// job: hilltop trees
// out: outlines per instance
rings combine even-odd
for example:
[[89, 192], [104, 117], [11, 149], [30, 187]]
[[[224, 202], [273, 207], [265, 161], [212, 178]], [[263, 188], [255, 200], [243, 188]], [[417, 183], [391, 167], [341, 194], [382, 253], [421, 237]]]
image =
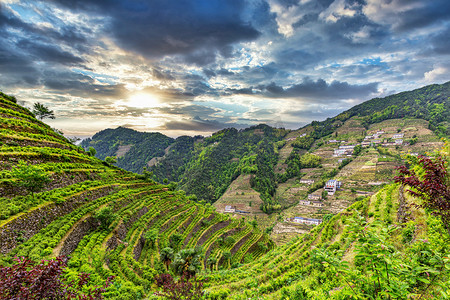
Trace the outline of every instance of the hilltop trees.
[[54, 112], [44, 105], [38, 102], [34, 103], [32, 112], [38, 119], [42, 120], [46, 118], [55, 119]]

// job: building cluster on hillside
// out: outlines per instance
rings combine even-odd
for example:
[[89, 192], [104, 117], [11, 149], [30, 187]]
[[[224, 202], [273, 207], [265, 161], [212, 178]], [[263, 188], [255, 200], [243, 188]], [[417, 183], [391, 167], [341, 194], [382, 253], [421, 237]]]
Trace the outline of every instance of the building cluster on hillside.
[[286, 221], [296, 223], [308, 225], [318, 225], [322, 223], [322, 219], [318, 219], [299, 217], [296, 217], [292, 218], [287, 218]]
[[325, 204], [321, 201], [305, 200], [300, 200], [299, 203], [301, 205], [317, 207], [323, 207], [324, 205]]
[[333, 156], [336, 157], [344, 155], [349, 156], [351, 156], [353, 153], [354, 149], [356, 145], [341, 145], [343, 146], [339, 146], [339, 148], [334, 150], [334, 152]]
[[[402, 133], [393, 134], [391, 137], [385, 137], [384, 140], [381, 136], [386, 133], [382, 130], [375, 133], [365, 136], [363, 142], [359, 143], [363, 148], [373, 146], [378, 146], [380, 145], [385, 147], [407, 145], [403, 140], [404, 134]], [[342, 145], [335, 149], [334, 151], [333, 157], [348, 156], [352, 156], [354, 149], [357, 144], [352, 145]], [[328, 143], [346, 143], [346, 141], [333, 140], [329, 140]]]
[[236, 213], [245, 214], [249, 214], [250, 212], [237, 209], [236, 206], [226, 205], [225, 208], [224, 212], [227, 213]]

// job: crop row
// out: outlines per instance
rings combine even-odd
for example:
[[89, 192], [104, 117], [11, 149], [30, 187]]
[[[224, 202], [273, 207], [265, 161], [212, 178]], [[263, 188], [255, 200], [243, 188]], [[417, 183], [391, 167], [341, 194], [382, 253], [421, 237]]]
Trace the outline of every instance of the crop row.
[[33, 123], [22, 120], [7, 118], [1, 117], [0, 115], [0, 124], [1, 124], [0, 128], [9, 129], [16, 131], [32, 133], [39, 134], [47, 135], [64, 140], [64, 138], [60, 135], [56, 133], [52, 130], [48, 128], [43, 127]]

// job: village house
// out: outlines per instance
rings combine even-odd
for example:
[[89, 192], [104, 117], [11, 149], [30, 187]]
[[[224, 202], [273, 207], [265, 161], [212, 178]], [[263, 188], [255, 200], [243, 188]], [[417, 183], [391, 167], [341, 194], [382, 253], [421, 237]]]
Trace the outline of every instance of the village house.
[[313, 194], [309, 194], [308, 197], [309, 200], [319, 200], [321, 199], [321, 195]]
[[394, 143], [396, 144], [394, 145], [402, 145], [403, 143], [403, 139], [396, 139]]
[[383, 142], [381, 139], [374, 139], [374, 140], [370, 142], [373, 144], [379, 144]]
[[325, 184], [324, 188], [328, 193], [328, 195], [333, 196], [337, 189], [340, 189], [341, 185], [341, 182], [336, 180], [330, 180]]
[[314, 183], [314, 180], [310, 179], [300, 179], [299, 183], [306, 184], [310, 185]]
[[311, 201], [310, 205], [314, 207], [323, 207], [324, 205], [325, 204], [321, 201]]
[[333, 140], [329, 140], [328, 143], [338, 143], [341, 141], [334, 139]]
[[295, 217], [293, 218], [289, 218], [288, 221], [302, 224], [311, 225], [318, 225], [322, 223], [322, 220], [320, 219], [316, 219], [300, 217]]
[[234, 213], [236, 211], [236, 207], [234, 206], [226, 205], [225, 208], [225, 213]]
[[366, 141], [367, 142], [361, 142], [361, 146], [364, 147], [369, 147], [371, 143]]
[[311, 201], [307, 200], [300, 200], [299, 203], [301, 205], [310, 205], [311, 203]]
[[403, 133], [397, 133], [399, 134], [394, 134], [392, 137], [392, 139], [402, 139], [404, 135]]

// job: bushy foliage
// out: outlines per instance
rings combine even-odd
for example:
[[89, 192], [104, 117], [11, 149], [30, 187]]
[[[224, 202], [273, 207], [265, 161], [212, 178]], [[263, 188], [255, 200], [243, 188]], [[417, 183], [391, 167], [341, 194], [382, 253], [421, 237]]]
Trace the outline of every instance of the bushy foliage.
[[35, 263], [29, 259], [23, 258], [16, 258], [14, 264], [9, 267], [5, 266], [0, 268], [0, 299], [19, 299], [23, 300], [34, 299], [92, 299], [103, 299], [102, 295], [107, 287], [112, 283], [113, 277], [108, 278], [103, 286], [89, 286], [90, 279], [90, 275], [86, 273], [80, 273], [77, 280], [70, 281], [64, 278], [64, 269], [67, 265], [67, 258], [61, 256], [51, 260], [43, 260], [39, 263]]
[[439, 155], [434, 158], [432, 158], [420, 155], [418, 158], [414, 167], [408, 169], [405, 165], [398, 168], [400, 175], [395, 177], [395, 181], [406, 185], [410, 187], [407, 191], [412, 195], [421, 199], [424, 201], [416, 206], [429, 209], [436, 215], [440, 216], [446, 228], [450, 231], [450, 177], [448, 171], [448, 161]]
[[45, 184], [51, 181], [48, 174], [43, 170], [39, 166], [29, 165], [23, 161], [19, 161], [19, 163], [12, 168], [11, 172], [11, 176], [17, 179], [13, 184], [19, 186], [23, 187], [33, 194], [39, 191], [43, 188]]
[[157, 292], [156, 295], [163, 297], [166, 299], [177, 300], [185, 299], [186, 300], [196, 300], [203, 299], [204, 292], [203, 291], [203, 285], [202, 281], [198, 280], [194, 277], [190, 276], [181, 276], [177, 281], [169, 274], [160, 274], [156, 279], [156, 285], [164, 290], [161, 292]]

